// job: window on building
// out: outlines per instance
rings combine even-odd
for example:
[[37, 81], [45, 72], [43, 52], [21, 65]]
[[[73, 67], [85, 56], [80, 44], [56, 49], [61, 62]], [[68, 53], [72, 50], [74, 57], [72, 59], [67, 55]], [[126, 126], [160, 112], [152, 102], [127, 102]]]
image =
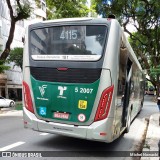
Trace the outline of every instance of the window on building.
[[0, 37], [2, 37], [2, 30], [1, 32], [2, 28], [1, 30], [2, 27], [0, 25]]
[[3, 47], [0, 43], [0, 55], [2, 53]]
[[42, 2], [42, 10], [45, 11], [46, 11], [46, 8], [45, 3]]
[[2, 37], [2, 21], [0, 19], [0, 37]]

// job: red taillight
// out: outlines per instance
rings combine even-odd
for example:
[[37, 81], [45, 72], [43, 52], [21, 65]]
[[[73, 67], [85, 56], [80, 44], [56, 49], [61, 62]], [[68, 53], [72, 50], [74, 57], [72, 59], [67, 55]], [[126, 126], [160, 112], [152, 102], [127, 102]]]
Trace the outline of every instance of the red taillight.
[[68, 69], [69, 68], [60, 67], [62, 68], [57, 68], [58, 71], [67, 71]]
[[99, 103], [96, 114], [94, 121], [97, 121], [105, 119], [108, 115], [110, 108], [112, 98], [113, 92], [113, 90], [114, 86], [110, 86], [109, 88], [105, 89], [102, 93]]
[[102, 132], [101, 131], [100, 136], [106, 136], [108, 134], [106, 132]]
[[26, 109], [33, 113], [34, 113], [33, 105], [31, 96], [29, 87], [27, 83], [23, 81], [23, 87], [24, 101]]

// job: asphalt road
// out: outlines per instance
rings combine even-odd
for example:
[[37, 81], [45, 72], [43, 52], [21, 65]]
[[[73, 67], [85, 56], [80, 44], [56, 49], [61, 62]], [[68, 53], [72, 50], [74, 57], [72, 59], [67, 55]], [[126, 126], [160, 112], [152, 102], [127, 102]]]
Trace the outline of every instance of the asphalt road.
[[[36, 132], [28, 129], [24, 129], [23, 124], [23, 120], [22, 113], [16, 114], [15, 112], [11, 113], [0, 114], [0, 151], [7, 151], [5, 152], [14, 151], [42, 151], [54, 151], [53, 153], [58, 154], [58, 157], [54, 157], [46, 158], [44, 157], [40, 160], [47, 160], [51, 159], [62, 160], [60, 159], [69, 160], [76, 159], [82, 160], [86, 160], [90, 159], [94, 160], [103, 159], [127, 159], [124, 157], [113, 157], [115, 158], [107, 157], [100, 157], [96, 156], [97, 151], [127, 151], [132, 150], [138, 141], [140, 140], [143, 133], [144, 122], [144, 118], [149, 117], [150, 115], [158, 112], [157, 104], [152, 101], [153, 96], [145, 96], [144, 106], [141, 112], [133, 122], [130, 129], [130, 132], [122, 136], [117, 140], [112, 143], [108, 144], [99, 142], [90, 141], [79, 139], [67, 137], [51, 134]], [[76, 151], [80, 154], [74, 156], [74, 152], [73, 153], [73, 157], [67, 157], [67, 151]], [[1, 159], [25, 159], [23, 158], [10, 158], [0, 158]], [[81, 156], [81, 151], [89, 151], [84, 155], [83, 153]], [[29, 160], [34, 159], [40, 159], [38, 158], [28, 158]]]

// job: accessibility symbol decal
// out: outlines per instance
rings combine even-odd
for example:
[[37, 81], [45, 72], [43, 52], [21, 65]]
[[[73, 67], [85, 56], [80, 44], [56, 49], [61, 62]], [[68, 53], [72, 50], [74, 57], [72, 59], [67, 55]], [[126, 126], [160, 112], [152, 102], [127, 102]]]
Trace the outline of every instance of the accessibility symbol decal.
[[40, 106], [39, 109], [39, 114], [43, 116], [45, 116], [47, 112], [47, 111], [46, 107], [44, 107]]

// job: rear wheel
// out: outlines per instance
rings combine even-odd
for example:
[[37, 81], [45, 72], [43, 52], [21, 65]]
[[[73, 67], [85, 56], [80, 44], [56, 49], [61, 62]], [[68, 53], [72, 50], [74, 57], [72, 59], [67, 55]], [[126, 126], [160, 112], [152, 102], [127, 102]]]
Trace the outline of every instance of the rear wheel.
[[11, 101], [9, 107], [14, 107], [14, 103], [15, 102]]

